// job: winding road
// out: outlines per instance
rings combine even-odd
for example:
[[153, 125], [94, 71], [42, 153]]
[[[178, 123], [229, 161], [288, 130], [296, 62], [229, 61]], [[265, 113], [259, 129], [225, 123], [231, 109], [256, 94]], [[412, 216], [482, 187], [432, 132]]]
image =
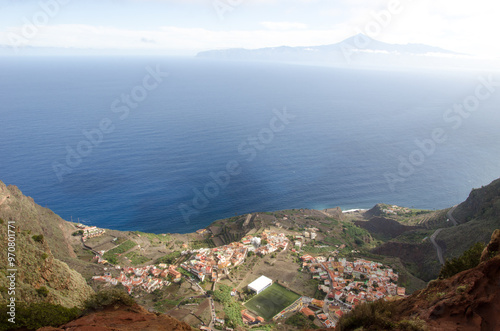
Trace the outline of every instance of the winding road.
[[456, 205], [450, 209], [447, 214], [448, 219], [452, 221], [455, 226], [459, 225], [458, 224], [458, 223], [455, 218], [454, 218], [452, 214], [455, 209], [456, 209], [458, 205]]
[[[430, 239], [431, 243], [435, 246], [437, 253], [438, 259], [441, 265], [444, 265], [445, 261], [443, 256], [443, 252], [441, 247], [437, 244], [436, 240], [435, 240], [437, 236], [444, 228], [439, 228], [431, 235]], [[447, 213], [447, 218], [453, 222], [454, 226], [458, 226], [458, 223], [452, 214], [458, 205], [454, 205]]]
[[435, 247], [437, 252], [438, 258], [439, 261], [441, 265], [444, 265], [445, 261], [444, 261], [442, 249], [437, 243], [435, 240], [436, 237], [443, 228], [439, 228], [441, 229], [438, 229], [431, 235], [430, 240]]

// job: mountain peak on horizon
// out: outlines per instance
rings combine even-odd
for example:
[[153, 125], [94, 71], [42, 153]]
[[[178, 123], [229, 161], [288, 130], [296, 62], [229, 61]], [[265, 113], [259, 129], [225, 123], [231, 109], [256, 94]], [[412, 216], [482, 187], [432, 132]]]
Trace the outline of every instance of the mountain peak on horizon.
[[463, 65], [458, 58], [454, 63], [449, 58], [464, 55], [438, 47], [422, 44], [409, 43], [405, 44], [393, 44], [380, 41], [362, 33], [358, 33], [337, 43], [313, 46], [289, 46], [269, 47], [254, 49], [234, 48], [230, 49], [214, 50], [199, 52], [195, 57], [216, 59], [284, 62], [303, 63], [315, 63], [327, 65], [344, 66], [354, 63], [369, 67], [429, 67], [459, 67]]
[[371, 37], [367, 35], [362, 33], [357, 33], [359, 34], [356, 34], [346, 38], [339, 43], [341, 43], [349, 41], [354, 41], [360, 39], [373, 41], [377, 41]]

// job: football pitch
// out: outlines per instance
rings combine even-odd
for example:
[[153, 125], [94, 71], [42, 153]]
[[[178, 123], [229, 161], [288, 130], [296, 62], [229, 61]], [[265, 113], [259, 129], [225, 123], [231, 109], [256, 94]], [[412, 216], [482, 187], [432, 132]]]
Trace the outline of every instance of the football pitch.
[[245, 306], [249, 309], [265, 319], [265, 320], [269, 320], [275, 315], [290, 305], [300, 297], [300, 295], [290, 291], [277, 283], [273, 283], [272, 285], [256, 296], [246, 303]]

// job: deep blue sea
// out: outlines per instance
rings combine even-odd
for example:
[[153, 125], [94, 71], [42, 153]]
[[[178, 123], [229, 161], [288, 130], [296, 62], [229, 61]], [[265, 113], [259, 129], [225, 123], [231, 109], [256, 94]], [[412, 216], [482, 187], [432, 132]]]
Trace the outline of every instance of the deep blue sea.
[[[3, 57], [0, 61], [0, 181], [17, 186], [39, 204], [50, 208], [66, 220], [80, 221], [106, 228], [152, 232], [190, 232], [206, 226], [215, 220], [249, 212], [299, 208], [369, 208], [379, 202], [429, 209], [445, 208], [463, 201], [472, 189], [489, 183], [500, 176], [500, 86], [481, 86], [480, 75], [488, 80], [488, 73], [421, 71], [394, 72], [264, 63], [220, 62], [191, 58], [73, 57]], [[500, 80], [498, 73], [490, 79]]]

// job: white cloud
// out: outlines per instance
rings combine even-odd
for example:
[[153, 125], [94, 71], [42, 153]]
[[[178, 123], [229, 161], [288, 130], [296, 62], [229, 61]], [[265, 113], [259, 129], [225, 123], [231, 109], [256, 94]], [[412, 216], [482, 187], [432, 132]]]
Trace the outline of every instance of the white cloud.
[[[51, 25], [40, 31], [36, 38], [28, 39], [26, 46], [95, 49], [143, 49], [166, 50], [181, 50], [194, 52], [211, 49], [234, 48], [251, 48], [270, 47], [286, 45], [293, 46], [301, 46], [327, 44], [339, 41], [342, 37], [337, 32], [330, 30], [235, 30], [228, 31], [222, 30], [212, 30], [197, 28], [183, 28], [168, 26], [153, 30], [133, 30], [110, 27], [75, 24]], [[12, 28], [5, 32], [0, 32], [0, 44], [4, 43], [8, 45], [7, 33], [13, 33], [20, 34], [20, 29]]]
[[273, 30], [290, 30], [305, 29], [307, 28], [307, 24], [296, 22], [260, 22], [261, 25], [268, 29]]

